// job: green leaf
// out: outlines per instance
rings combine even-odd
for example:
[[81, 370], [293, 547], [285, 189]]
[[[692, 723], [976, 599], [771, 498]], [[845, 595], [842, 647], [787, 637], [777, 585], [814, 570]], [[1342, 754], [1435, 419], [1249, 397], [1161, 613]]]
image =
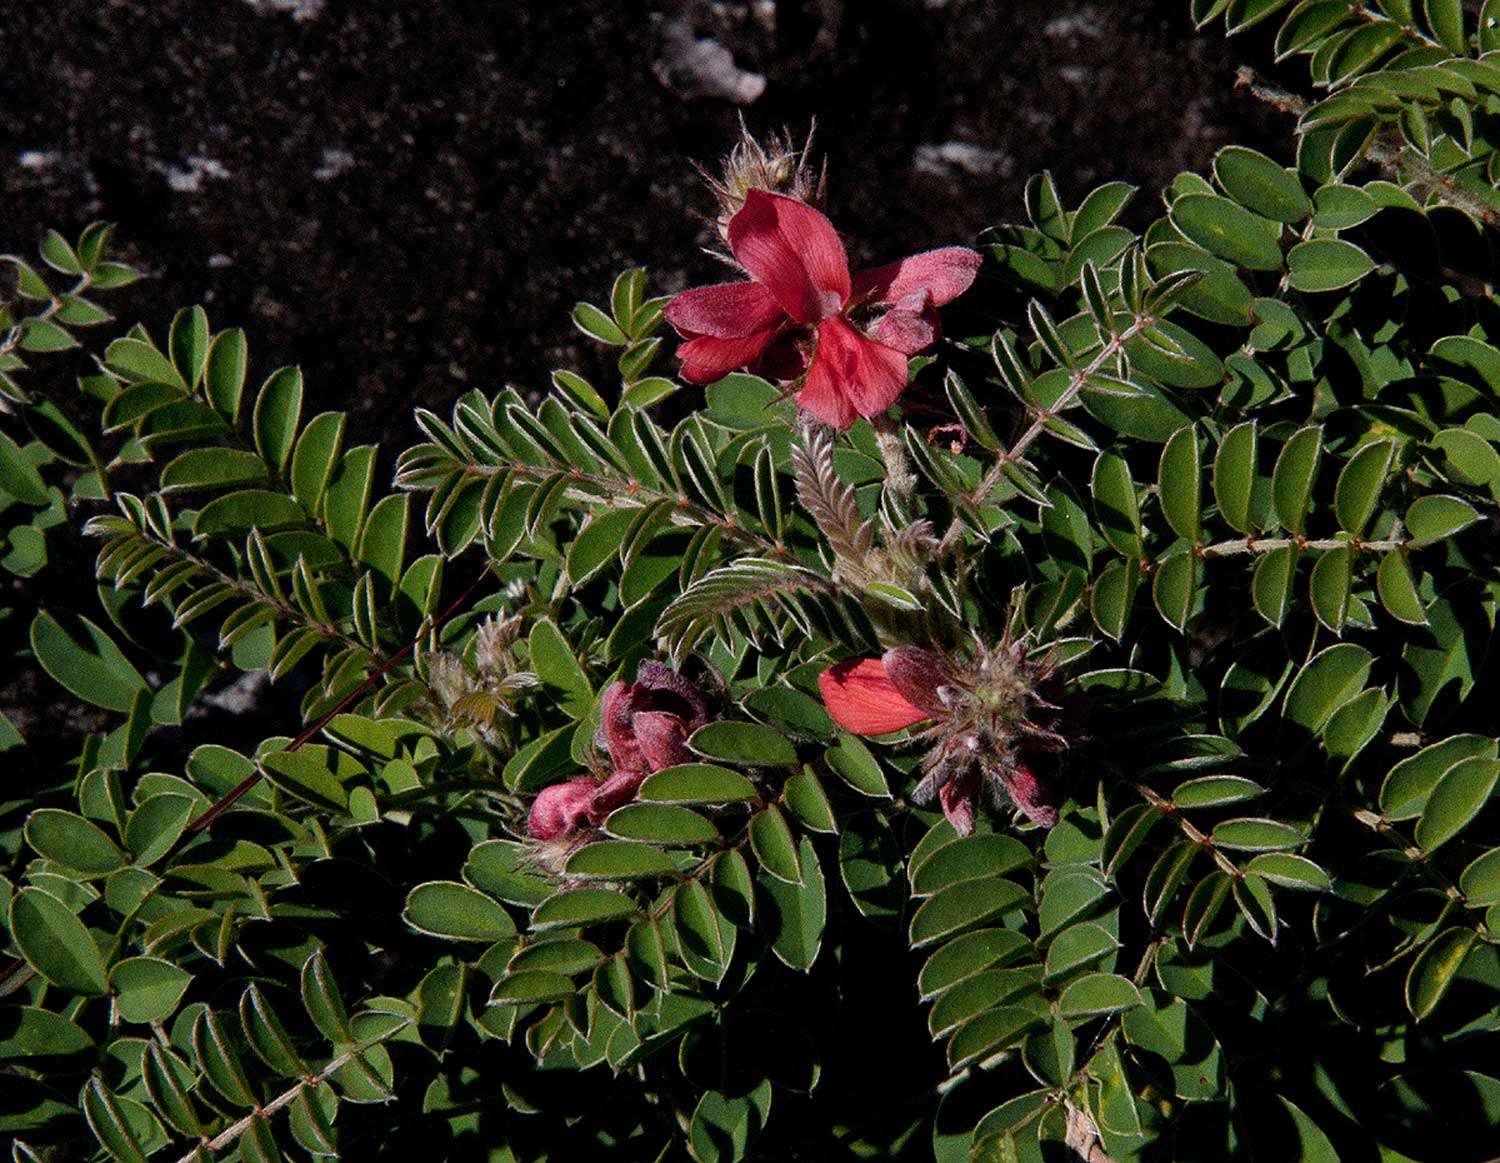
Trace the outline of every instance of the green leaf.
[[51, 353], [69, 350], [79, 345], [72, 335], [56, 322], [35, 318], [27, 318], [20, 323], [20, 335], [19, 344], [22, 350], [39, 353]]
[[1464, 14], [1461, 0], [1423, 0], [1423, 7], [1427, 25], [1443, 46], [1456, 55], [1466, 55], [1468, 47], [1464, 24]]
[[355, 1041], [339, 988], [329, 969], [323, 951], [317, 950], [302, 965], [300, 984], [303, 1003], [317, 1028], [329, 1040], [336, 1043]]
[[116, 963], [110, 971], [110, 986], [116, 995], [119, 1014], [128, 1022], [146, 1023], [164, 1021], [175, 1012], [191, 980], [191, 974], [170, 962], [159, 958], [142, 956], [129, 958]]
[[106, 350], [105, 362], [109, 369], [132, 383], [153, 383], [169, 386], [185, 393], [187, 388], [171, 361], [150, 343], [140, 338], [128, 337], [113, 341]]
[[757, 794], [754, 784], [744, 776], [728, 769], [709, 764], [689, 763], [665, 769], [649, 777], [639, 789], [638, 798], [643, 801], [662, 803], [711, 804], [741, 802], [755, 799]]
[[1376, 579], [1377, 591], [1382, 604], [1392, 616], [1403, 622], [1415, 625], [1426, 625], [1428, 620], [1425, 608], [1417, 591], [1416, 585], [1406, 553], [1401, 549], [1383, 554], [1377, 570]]
[[214, 1088], [231, 1104], [237, 1107], [249, 1108], [256, 1105], [256, 1099], [237, 1052], [217, 1014], [207, 1007], [200, 1010], [192, 1032], [192, 1044], [199, 1066]]
[[1030, 900], [1030, 894], [1013, 882], [996, 876], [954, 884], [937, 892], [917, 909], [910, 924], [909, 941], [913, 948], [921, 948], [982, 924], [1018, 908]]
[[299, 368], [282, 368], [270, 375], [260, 389], [254, 406], [253, 425], [256, 451], [274, 472], [284, 472], [291, 453], [300, 420], [303, 396], [303, 379]]
[[58, 616], [44, 609], [31, 622], [30, 641], [37, 660], [52, 677], [74, 695], [92, 704], [113, 711], [129, 711], [138, 693], [147, 690], [147, 684], [107, 633], [85, 617], [68, 614]]
[[1202, 809], [1244, 802], [1264, 794], [1265, 789], [1259, 784], [1244, 777], [1229, 775], [1209, 775], [1188, 780], [1178, 785], [1174, 790], [1171, 797], [1173, 806], [1179, 809]]
[[763, 1080], [747, 1093], [730, 1095], [717, 1090], [709, 1090], [702, 1093], [692, 1114], [688, 1129], [689, 1146], [695, 1163], [736, 1163], [745, 1158], [751, 1144], [768, 1121], [772, 1100], [771, 1081]]
[[295, 751], [273, 751], [261, 757], [261, 767], [268, 779], [278, 787], [299, 799], [323, 810], [335, 813], [347, 813], [349, 806], [348, 793], [340, 777], [347, 770], [361, 770], [351, 758], [320, 744], [312, 744]]
[[1496, 847], [1478, 857], [1465, 868], [1460, 878], [1460, 887], [1470, 908], [1479, 908], [1500, 903], [1500, 847]]
[[1246, 870], [1282, 887], [1319, 892], [1328, 891], [1332, 884], [1326, 871], [1312, 861], [1302, 856], [1286, 852], [1266, 852], [1252, 858], [1246, 866]]
[[1408, 546], [1414, 548], [1450, 538], [1480, 519], [1478, 513], [1466, 502], [1455, 496], [1438, 494], [1419, 497], [1408, 508], [1405, 517], [1405, 524], [1409, 537]]
[[329, 411], [315, 416], [307, 423], [296, 441], [290, 464], [289, 480], [293, 494], [309, 512], [316, 512], [328, 483], [338, 462], [345, 426], [344, 413]]
[[622, 892], [603, 888], [579, 888], [558, 892], [537, 906], [532, 915], [532, 927], [538, 931], [559, 927], [592, 924], [634, 916], [638, 912], [636, 902]]
[[1229, 146], [1220, 150], [1214, 161], [1214, 173], [1220, 184], [1234, 200], [1268, 219], [1288, 223], [1296, 223], [1312, 214], [1313, 205], [1294, 174], [1268, 157], [1252, 149], [1239, 146]]
[[804, 827], [814, 831], [832, 834], [838, 831], [837, 822], [831, 805], [819, 779], [810, 767], [805, 767], [802, 771], [788, 777], [783, 787], [783, 800], [789, 810]]
[[181, 381], [190, 389], [195, 389], [204, 373], [209, 345], [209, 328], [206, 314], [201, 305], [177, 311], [170, 328], [168, 348]]
[[83, 1088], [81, 1103], [84, 1115], [95, 1136], [111, 1157], [123, 1163], [145, 1163], [146, 1156], [125, 1112], [124, 1102], [110, 1091], [98, 1076], [93, 1076]]
[[1257, 463], [1257, 427], [1254, 420], [1233, 427], [1222, 439], [1213, 464], [1212, 484], [1220, 515], [1236, 531], [1249, 536], [1258, 531], [1253, 516], [1253, 494]]
[[1102, 451], [1094, 463], [1091, 479], [1091, 490], [1101, 533], [1118, 552], [1128, 557], [1142, 557], [1144, 552], [1140, 517], [1135, 488], [1127, 462], [1114, 452]]
[[1365, 444], [1351, 457], [1340, 472], [1335, 491], [1335, 508], [1342, 529], [1353, 537], [1361, 537], [1376, 509], [1394, 454], [1394, 441], [1384, 440]]
[[1440, 431], [1431, 441], [1432, 446], [1443, 454], [1442, 468], [1446, 476], [1457, 483], [1477, 488], [1492, 488], [1500, 478], [1500, 453], [1491, 441], [1469, 429], [1455, 427]]
[[669, 875], [677, 871], [677, 865], [667, 853], [648, 845], [624, 840], [604, 840], [587, 844], [575, 850], [568, 859], [565, 869], [567, 875], [583, 878], [628, 879]]
[[909, 874], [912, 894], [923, 897], [932, 896], [951, 885], [971, 880], [1005, 875], [1017, 869], [1029, 867], [1034, 862], [1030, 850], [1014, 837], [997, 833], [970, 836], [943, 844], [930, 854], [914, 853]]
[[1015, 1006], [1002, 1006], [977, 1016], [961, 1027], [950, 1039], [948, 1053], [950, 1071], [955, 1071], [964, 1065], [1020, 1041], [1027, 1032], [1045, 1020], [1036, 1010]]
[[1406, 980], [1406, 1003], [1414, 1018], [1420, 1021], [1430, 1015], [1447, 992], [1480, 937], [1472, 928], [1454, 926], [1445, 930], [1427, 944], [1412, 965]]
[[168, 854], [181, 836], [194, 812], [198, 809], [202, 801], [195, 797], [174, 792], [166, 792], [146, 797], [131, 814], [125, 828], [123, 838], [126, 845], [133, 855], [135, 864], [141, 867], [148, 867]]
[[1322, 238], [1297, 243], [1288, 254], [1289, 284], [1295, 290], [1306, 292], [1324, 292], [1337, 290], [1353, 284], [1375, 269], [1375, 263], [1363, 249], [1342, 239]]
[[1232, 881], [1232, 891], [1237, 906], [1253, 930], [1268, 941], [1275, 943], [1278, 925], [1273, 896], [1265, 880], [1257, 874], [1249, 873]]
[[1092, 922], [1083, 922], [1068, 927], [1054, 937], [1048, 948], [1045, 961], [1046, 976], [1050, 979], [1062, 978], [1079, 969], [1112, 957], [1119, 946], [1118, 939], [1102, 926]]
[[75, 914], [58, 899], [42, 889], [28, 886], [17, 891], [9, 908], [9, 931], [23, 957], [45, 980], [74, 994], [99, 995], [107, 992], [108, 986], [103, 959], [89, 932]]
[[757, 879], [769, 899], [770, 911], [766, 924], [773, 933], [772, 949], [777, 958], [793, 970], [806, 971], [816, 961], [821, 947], [827, 912], [825, 883], [816, 852], [807, 836], [799, 837], [798, 864], [802, 872], [802, 881], [798, 885], [765, 874]]
[[796, 839], [782, 814], [773, 803], [752, 816], [749, 825], [749, 832], [752, 849], [763, 870], [775, 878], [792, 883], [801, 883], [803, 873], [798, 863]]
[[1142, 1004], [1140, 992], [1129, 979], [1115, 974], [1095, 973], [1078, 978], [1064, 989], [1059, 1000], [1059, 1011], [1064, 1018], [1075, 1020], [1122, 1012]]
[[1140, 563], [1134, 558], [1110, 562], [1093, 582], [1090, 597], [1090, 612], [1100, 629], [1116, 641], [1122, 639], [1138, 591], [1140, 580]]
[[1032, 946], [1023, 935], [1013, 930], [1001, 928], [989, 928], [963, 934], [950, 940], [929, 957], [919, 976], [918, 983], [921, 999], [928, 1001], [953, 985], [994, 967], [1008, 965], [1027, 958], [1033, 953]]
[[165, 466], [160, 477], [160, 489], [164, 494], [190, 490], [228, 488], [262, 484], [268, 479], [264, 462], [253, 453], [236, 449], [215, 447], [191, 449], [180, 454]]
[[0, 430], [0, 493], [6, 493], [25, 504], [40, 507], [50, 503], [50, 495], [46, 485], [32, 460], [10, 436]]
[[1171, 555], [1159, 562], [1153, 579], [1152, 592], [1156, 606], [1163, 619], [1179, 631], [1183, 630], [1191, 613], [1197, 585], [1198, 567], [1197, 557], [1192, 550], [1185, 550]]
[[208, 350], [204, 376], [205, 392], [209, 402], [217, 412], [232, 424], [238, 423], [247, 366], [247, 344], [244, 332], [237, 328], [222, 332], [215, 336]]
[[193, 526], [193, 535], [198, 538], [257, 529], [263, 533], [306, 525], [309, 519], [306, 510], [291, 497], [277, 490], [245, 489], [218, 497], [204, 506], [198, 513]]
[[550, 619], [541, 619], [534, 624], [528, 639], [532, 668], [547, 691], [550, 699], [566, 714], [575, 720], [585, 718], [593, 707], [594, 696], [586, 674], [575, 657], [565, 637]]
[[1237, 818], [1221, 822], [1212, 829], [1211, 838], [1215, 846], [1235, 850], [1257, 852], [1279, 851], [1299, 847], [1307, 839], [1299, 829], [1283, 822], [1267, 818]]
[[708, 724], [695, 732], [688, 742], [689, 748], [706, 759], [743, 766], [782, 767], [794, 765], [797, 761], [796, 749], [781, 733], [757, 723], [725, 720]]
[[574, 324], [585, 334], [603, 343], [615, 346], [624, 346], [628, 341], [628, 337], [603, 311], [591, 304], [580, 301], [573, 310], [572, 317]]
[[1322, 445], [1322, 430], [1320, 426], [1307, 426], [1295, 433], [1282, 449], [1273, 471], [1272, 488], [1275, 510], [1282, 527], [1295, 536], [1303, 533], [1313, 485], [1316, 478]]
[[1374, 657], [1364, 648], [1351, 643], [1340, 643], [1329, 647], [1315, 655], [1294, 678], [1286, 693], [1283, 710], [1286, 719], [1313, 734], [1322, 730], [1336, 710], [1363, 688]]
[[498, 902], [469, 885], [451, 881], [432, 881], [415, 886], [408, 895], [402, 915], [407, 924], [424, 933], [453, 940], [493, 942], [504, 940], [515, 935], [516, 927], [509, 914]]
[[1336, 634], [1340, 632], [1346, 620], [1350, 598], [1352, 573], [1352, 549], [1346, 546], [1322, 552], [1314, 563], [1309, 580], [1310, 599], [1317, 619]]
[[1258, 561], [1252, 578], [1252, 601], [1258, 613], [1273, 626], [1280, 626], [1289, 609], [1292, 585], [1298, 554], [1295, 546], [1285, 545], [1266, 551]]
[[662, 844], [670, 846], [708, 844], [719, 838], [719, 833], [711, 821], [688, 808], [669, 804], [632, 803], [619, 808], [606, 819], [603, 825], [605, 831], [620, 838]]
[[888, 783], [880, 763], [863, 741], [852, 735], [840, 732], [839, 742], [825, 751], [825, 763], [851, 787], [867, 796], [884, 799], [892, 798]]
[[1198, 542], [1201, 520], [1201, 476], [1200, 455], [1196, 429], [1190, 426], [1176, 433], [1164, 446], [1159, 463], [1158, 487], [1163, 516], [1178, 536], [1194, 543]]
[[44, 858], [90, 877], [106, 875], [127, 864], [126, 856], [104, 831], [91, 821], [73, 813], [52, 808], [34, 810], [25, 822], [26, 841]]
[[1500, 760], [1482, 757], [1474, 757], [1456, 762], [1443, 774], [1429, 795], [1415, 827], [1415, 841], [1424, 851], [1431, 852], [1449, 841], [1471, 823], [1487, 802], [1500, 776]]
[[1381, 785], [1378, 800], [1381, 811], [1389, 820], [1398, 821], [1420, 816], [1433, 790], [1446, 773], [1460, 762], [1476, 758], [1493, 761], [1500, 752], [1500, 744], [1494, 739], [1474, 734], [1460, 734], [1431, 744], [1393, 766]]
[[1238, 266], [1253, 270], [1275, 271], [1282, 268], [1282, 253], [1272, 224], [1229, 199], [1213, 194], [1188, 194], [1175, 199], [1169, 212], [1172, 222], [1182, 234], [1211, 253]]

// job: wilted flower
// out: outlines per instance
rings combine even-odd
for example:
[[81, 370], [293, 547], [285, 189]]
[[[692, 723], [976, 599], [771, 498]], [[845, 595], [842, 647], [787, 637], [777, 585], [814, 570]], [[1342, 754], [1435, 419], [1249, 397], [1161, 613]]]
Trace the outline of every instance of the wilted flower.
[[592, 812], [596, 820], [632, 798], [647, 775], [692, 759], [685, 740], [707, 721], [707, 705], [699, 689], [664, 664], [646, 660], [639, 665], [635, 683], [614, 682], [602, 694], [596, 744], [608, 754], [611, 772], [594, 797]]
[[1040, 695], [1039, 688], [1051, 675], [1049, 666], [1028, 661], [1020, 643], [980, 649], [974, 662], [957, 666], [927, 651], [905, 645], [888, 650], [882, 658], [853, 659], [833, 666], [818, 677], [826, 708], [837, 724], [858, 735], [882, 735], [929, 721], [934, 725], [918, 736], [932, 745], [922, 764], [923, 778], [912, 794], [918, 804], [936, 799], [959, 835], [971, 834], [981, 787], [997, 807], [1011, 802], [1033, 822], [1049, 827], [1057, 821], [1056, 802], [1028, 764], [1027, 751], [1057, 751], [1067, 746], [1064, 738], [1039, 720], [1038, 713], [1057, 709]]
[[[906, 386], [908, 356], [933, 343], [939, 335], [936, 310], [969, 288], [981, 262], [979, 253], [959, 246], [933, 250], [851, 276], [846, 251], [828, 218], [804, 201], [756, 188], [744, 193], [742, 208], [729, 220], [726, 233], [733, 257], [752, 280], [695, 288], [677, 295], [666, 307], [666, 318], [686, 341], [679, 348], [684, 380], [708, 383], [744, 366], [777, 378], [800, 381], [797, 404], [823, 422], [844, 429], [858, 416], [875, 417], [895, 402]], [[887, 308], [867, 333], [851, 323], [850, 315], [861, 308]]]
[[581, 776], [568, 781], [543, 788], [534, 801], [528, 819], [528, 834], [534, 839], [542, 841], [556, 840], [573, 832], [588, 821], [591, 803], [600, 785], [598, 780], [592, 776]]

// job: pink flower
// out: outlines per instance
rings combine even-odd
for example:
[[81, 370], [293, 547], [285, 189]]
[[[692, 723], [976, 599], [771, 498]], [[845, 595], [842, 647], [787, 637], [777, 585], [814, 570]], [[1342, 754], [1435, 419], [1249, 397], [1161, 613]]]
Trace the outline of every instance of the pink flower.
[[[946, 816], [960, 836], [972, 833], [980, 790], [987, 787], [999, 805], [1008, 800], [1033, 822], [1049, 827], [1056, 823], [1057, 811], [1051, 796], [1019, 752], [1019, 733], [1004, 712], [997, 716], [990, 700], [950, 670], [939, 657], [915, 647], [903, 646], [890, 649], [880, 658], [851, 659], [820, 673], [819, 683], [827, 711], [839, 726], [858, 735], [884, 735], [930, 720], [936, 725], [923, 735], [934, 742], [923, 764], [924, 776], [912, 798], [922, 804], [936, 795]], [[1033, 728], [1030, 733], [1040, 738], [1053, 734]]]
[[643, 661], [638, 668], [635, 683], [614, 682], [602, 694], [596, 744], [608, 753], [612, 774], [598, 787], [589, 811], [596, 823], [611, 811], [631, 799], [648, 774], [691, 760], [692, 756], [685, 743], [692, 733], [707, 722], [707, 706], [699, 689], [661, 662]]
[[[925, 252], [851, 276], [846, 253], [833, 226], [821, 212], [797, 199], [752, 188], [726, 230], [731, 252], [752, 281], [697, 287], [675, 296], [664, 315], [685, 341], [679, 348], [684, 380], [707, 384], [740, 367], [750, 367], [784, 379], [804, 377], [797, 399], [800, 406], [825, 423], [846, 430], [857, 416], [876, 417], [898, 399], [906, 384], [908, 356], [932, 344], [939, 336], [937, 309], [969, 289], [982, 257], [966, 247], [949, 247]], [[849, 322], [851, 311], [868, 306], [888, 308], [867, 334]], [[797, 350], [795, 339], [812, 335], [810, 360]]]
[[591, 804], [600, 786], [599, 781], [591, 776], [581, 776], [574, 779], [542, 789], [533, 803], [528, 820], [528, 833], [533, 839], [548, 841], [567, 836], [588, 822]]

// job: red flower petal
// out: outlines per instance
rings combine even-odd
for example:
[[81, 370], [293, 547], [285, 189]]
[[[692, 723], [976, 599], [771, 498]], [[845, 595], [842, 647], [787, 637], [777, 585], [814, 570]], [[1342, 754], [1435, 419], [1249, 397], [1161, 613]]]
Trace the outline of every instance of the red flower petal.
[[775, 330], [766, 330], [744, 338], [721, 338], [701, 335], [680, 345], [676, 354], [683, 362], [681, 377], [688, 382], [702, 384], [713, 383], [736, 369], [749, 366], [757, 362], [776, 337]]
[[773, 327], [784, 317], [784, 312], [766, 288], [754, 282], [737, 282], [693, 288], [676, 295], [665, 308], [665, 319], [685, 338], [711, 336], [719, 338], [745, 338]]
[[853, 420], [853, 413], [869, 418], [878, 415], [895, 402], [905, 388], [907, 379], [907, 361], [901, 353], [874, 341], [854, 329], [842, 318], [837, 316], [823, 321], [818, 327], [818, 344], [803, 390], [798, 397], [798, 404], [825, 422], [846, 429]]
[[913, 355], [933, 345], [941, 335], [935, 312], [930, 306], [925, 309], [911, 312], [901, 308], [892, 309], [880, 318], [871, 331], [871, 337], [878, 342], [908, 356]]
[[587, 820], [591, 804], [600, 785], [592, 776], [584, 776], [543, 788], [533, 803], [528, 820], [528, 833], [533, 839], [552, 840], [575, 830]]
[[887, 734], [913, 725], [930, 717], [927, 713], [906, 700], [889, 678], [880, 659], [852, 659], [838, 664], [819, 674], [819, 685], [828, 713], [841, 727], [856, 734], [867, 735]]
[[839, 312], [849, 298], [851, 285], [846, 253], [833, 227], [826, 217], [802, 201], [753, 189], [746, 196], [744, 207], [731, 219], [727, 230], [733, 255], [757, 283], [763, 284], [789, 316], [798, 322], [815, 323]]
[[860, 272], [853, 278], [853, 293], [861, 299], [869, 295], [876, 304], [893, 304], [915, 292], [928, 291], [935, 306], [943, 306], [966, 291], [973, 282], [982, 260], [979, 252], [963, 247], [947, 247], [920, 253], [892, 263]]

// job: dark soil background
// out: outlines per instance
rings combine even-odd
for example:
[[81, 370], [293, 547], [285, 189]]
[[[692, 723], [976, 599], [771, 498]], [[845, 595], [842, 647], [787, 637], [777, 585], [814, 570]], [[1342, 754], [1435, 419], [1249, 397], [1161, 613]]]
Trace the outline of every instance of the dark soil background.
[[[51, 225], [71, 235], [95, 217], [115, 221], [124, 255], [156, 276], [110, 299], [125, 325], [139, 319], [160, 334], [175, 307], [202, 302], [215, 325], [248, 328], [254, 375], [288, 362], [305, 368], [312, 406], [349, 409], [355, 438], [413, 441], [412, 405], [444, 411], [467, 386], [542, 388], [553, 366], [606, 367], [567, 318], [578, 297], [604, 298], [617, 270], [647, 265], [655, 291], [723, 277], [704, 253], [710, 200], [690, 163], [712, 163], [734, 140], [741, 110], [725, 99], [688, 99], [670, 54], [674, 36], [713, 37], [766, 84], [743, 114], [753, 131], [787, 127], [800, 136], [813, 116], [829, 167], [829, 210], [859, 262], [968, 239], [987, 224], [1022, 217], [1021, 190], [1029, 173], [1050, 168], [1071, 205], [1100, 181], [1122, 178], [1144, 186], [1142, 220], [1157, 189], [1183, 168], [1205, 168], [1217, 147], [1233, 139], [1286, 154], [1286, 129], [1232, 82], [1245, 47], [1192, 29], [1185, 0], [578, 0], [574, 2], [463, 0], [55, 0], [43, 5], [0, 0], [0, 250], [28, 251]], [[31, 705], [33, 726], [47, 680], [0, 675], [0, 709]]]

